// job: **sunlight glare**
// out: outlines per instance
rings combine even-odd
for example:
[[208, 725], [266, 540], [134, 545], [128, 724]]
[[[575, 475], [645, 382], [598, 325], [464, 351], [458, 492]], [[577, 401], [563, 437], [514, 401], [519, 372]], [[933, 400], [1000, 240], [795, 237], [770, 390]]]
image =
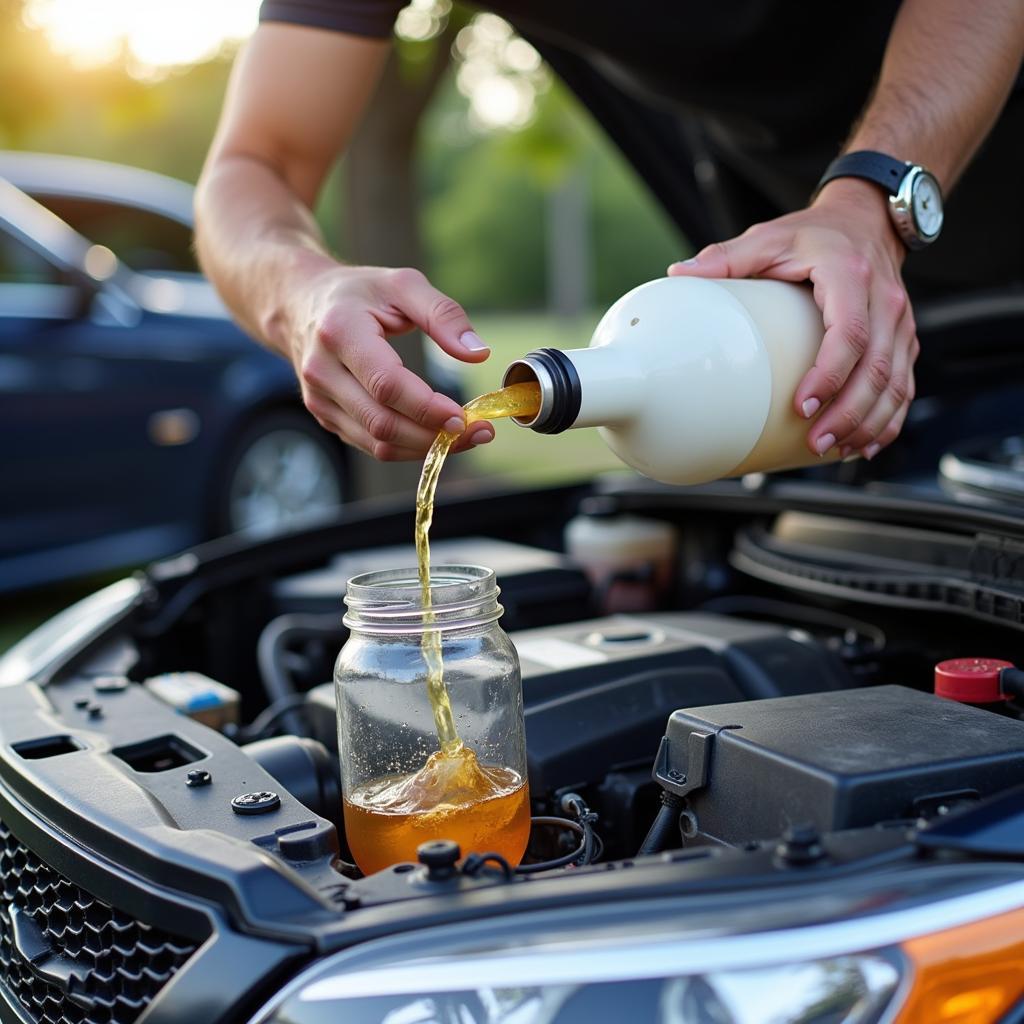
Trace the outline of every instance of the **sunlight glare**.
[[414, 42], [420, 42], [433, 38], [441, 32], [445, 25], [452, 6], [452, 0], [413, 0], [398, 13], [395, 26], [395, 33], [401, 39]]
[[535, 114], [538, 95], [549, 87], [549, 75], [538, 52], [525, 40], [517, 36], [509, 23], [491, 13], [480, 13], [458, 33], [454, 46], [454, 53], [460, 61], [456, 74], [456, 86], [469, 100], [469, 124], [478, 131], [515, 130], [527, 126]]
[[143, 71], [193, 64], [214, 56], [226, 41], [244, 38], [255, 28], [260, 0], [179, 0], [170, 4], [163, 0], [59, 0], [29, 0], [24, 17], [29, 25], [44, 30], [53, 49], [68, 56], [78, 67], [93, 67], [111, 62], [124, 50], [132, 61]]

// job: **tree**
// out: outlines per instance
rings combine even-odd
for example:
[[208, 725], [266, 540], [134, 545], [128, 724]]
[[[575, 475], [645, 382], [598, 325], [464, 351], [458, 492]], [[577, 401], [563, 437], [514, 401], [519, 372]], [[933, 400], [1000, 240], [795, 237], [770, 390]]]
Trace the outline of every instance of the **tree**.
[[[356, 264], [423, 267], [416, 165], [419, 132], [423, 116], [449, 68], [452, 42], [463, 21], [458, 17], [447, 17], [439, 34], [421, 42], [400, 41], [391, 51], [368, 112], [344, 159], [346, 253]], [[415, 464], [382, 465], [361, 454], [355, 461], [360, 494], [406, 490], [415, 484], [420, 467]], [[415, 332], [391, 342], [408, 368], [422, 377], [428, 376], [422, 334]]]

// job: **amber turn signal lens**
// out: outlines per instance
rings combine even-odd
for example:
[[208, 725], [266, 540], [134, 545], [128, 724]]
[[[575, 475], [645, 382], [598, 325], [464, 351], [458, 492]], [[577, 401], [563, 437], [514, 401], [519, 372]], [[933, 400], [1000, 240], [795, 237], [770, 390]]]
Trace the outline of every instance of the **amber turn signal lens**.
[[903, 942], [902, 947], [912, 970], [911, 991], [893, 1024], [993, 1024], [1024, 995], [1024, 908], [944, 931]]

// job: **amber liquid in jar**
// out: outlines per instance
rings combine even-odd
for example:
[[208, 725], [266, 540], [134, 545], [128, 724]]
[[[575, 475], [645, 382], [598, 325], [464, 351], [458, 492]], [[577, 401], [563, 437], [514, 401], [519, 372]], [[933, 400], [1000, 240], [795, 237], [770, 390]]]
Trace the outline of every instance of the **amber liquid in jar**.
[[[435, 491], [444, 460], [460, 434], [441, 431], [428, 452], [417, 489], [415, 539], [425, 625], [422, 647], [426, 669], [426, 682], [440, 747], [417, 773], [378, 778], [354, 790], [344, 802], [345, 828], [349, 846], [360, 869], [368, 874], [400, 861], [415, 860], [419, 843], [442, 838], [458, 841], [462, 854], [492, 852], [501, 854], [512, 866], [520, 863], [531, 831], [527, 781], [509, 767], [480, 764], [476, 755], [459, 738], [443, 673], [441, 631], [428, 628], [434, 620], [431, 608], [429, 534]], [[541, 398], [539, 386], [534, 382], [514, 384], [472, 400], [464, 406], [466, 428], [479, 420], [537, 415]]]
[[346, 834], [354, 858], [364, 874], [374, 872], [401, 861], [415, 860], [418, 844], [442, 837], [456, 841], [463, 853], [499, 852], [512, 866], [520, 862], [530, 833], [530, 809], [527, 782], [511, 769], [480, 764], [473, 752], [464, 746], [455, 755], [438, 750], [417, 774], [380, 778], [356, 791], [344, 805]]

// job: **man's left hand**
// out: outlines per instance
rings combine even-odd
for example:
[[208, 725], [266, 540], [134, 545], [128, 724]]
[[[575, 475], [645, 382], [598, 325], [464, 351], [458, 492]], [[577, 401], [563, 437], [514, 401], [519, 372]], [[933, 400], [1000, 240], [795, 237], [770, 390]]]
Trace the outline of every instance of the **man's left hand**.
[[689, 260], [669, 266], [668, 275], [720, 278], [760, 277], [795, 282], [810, 281], [826, 328], [815, 364], [800, 383], [793, 400], [797, 413], [807, 419], [827, 405], [808, 433], [808, 448], [821, 455], [837, 444], [844, 457], [858, 451], [870, 459], [899, 435], [915, 392], [913, 367], [920, 350], [912, 311], [900, 273], [906, 252], [889, 219], [885, 196], [873, 184], [848, 177], [830, 182], [808, 208], [752, 227], [736, 238], [710, 245]]

